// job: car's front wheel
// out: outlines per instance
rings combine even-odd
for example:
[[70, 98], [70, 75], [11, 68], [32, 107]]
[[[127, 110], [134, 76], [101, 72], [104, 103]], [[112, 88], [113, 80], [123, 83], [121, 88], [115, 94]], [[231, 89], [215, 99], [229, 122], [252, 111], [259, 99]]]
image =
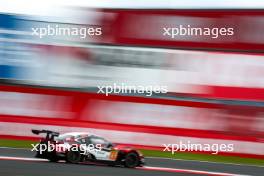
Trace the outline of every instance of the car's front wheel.
[[81, 154], [77, 151], [68, 151], [66, 155], [66, 160], [67, 162], [75, 164], [80, 162], [81, 160]]
[[130, 153], [128, 153], [125, 158], [125, 164], [124, 162], [125, 167], [132, 168], [137, 167], [139, 164], [139, 158], [137, 154], [132, 152]]

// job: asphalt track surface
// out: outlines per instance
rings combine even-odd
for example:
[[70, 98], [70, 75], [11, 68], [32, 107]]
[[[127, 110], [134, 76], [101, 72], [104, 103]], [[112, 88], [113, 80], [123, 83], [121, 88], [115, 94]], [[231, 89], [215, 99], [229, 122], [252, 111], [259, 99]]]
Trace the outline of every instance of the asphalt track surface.
[[[34, 158], [34, 153], [29, 150], [20, 149], [0, 148], [0, 176], [172, 176], [205, 175], [227, 175], [229, 174], [263, 176], [264, 174], [264, 167], [250, 166], [242, 165], [224, 164], [204, 162], [191, 161], [177, 160], [154, 158], [146, 158], [146, 167], [133, 169], [124, 168], [120, 167], [115, 167], [103, 166], [88, 164], [69, 164], [61, 162], [57, 163], [53, 163], [45, 161], [40, 161], [28, 160], [28, 161], [16, 159], [8, 159], [4, 157], [13, 158]], [[203, 172], [193, 173], [193, 171], [205, 171]], [[158, 170], [161, 168], [166, 168], [164, 169]], [[173, 167], [175, 170], [172, 171]]]

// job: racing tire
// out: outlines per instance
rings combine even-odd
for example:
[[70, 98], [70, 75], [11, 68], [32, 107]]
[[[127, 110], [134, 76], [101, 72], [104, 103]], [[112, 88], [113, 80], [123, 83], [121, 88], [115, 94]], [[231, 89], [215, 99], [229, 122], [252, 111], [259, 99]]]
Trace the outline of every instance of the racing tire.
[[55, 157], [50, 157], [47, 159], [51, 162], [57, 162], [59, 159], [58, 158], [54, 156]]
[[136, 153], [130, 152], [132, 153], [128, 153], [125, 157], [125, 159], [124, 166], [128, 168], [133, 168], [138, 166], [139, 164], [139, 157]]
[[47, 153], [47, 157], [50, 162], [56, 162], [60, 159], [56, 156], [56, 152], [52, 151], [54, 152]]
[[82, 157], [80, 153], [81, 152], [75, 151], [68, 151], [66, 154], [66, 162], [76, 164], [80, 162], [81, 161]]
[[37, 151], [35, 155], [36, 158], [43, 158], [43, 155], [39, 153], [41, 152]]

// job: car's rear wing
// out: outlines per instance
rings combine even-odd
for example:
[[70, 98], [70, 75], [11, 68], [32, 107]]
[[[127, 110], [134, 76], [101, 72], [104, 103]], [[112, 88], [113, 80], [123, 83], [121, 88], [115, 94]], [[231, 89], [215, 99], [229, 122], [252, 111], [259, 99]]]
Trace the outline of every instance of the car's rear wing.
[[57, 132], [52, 131], [48, 130], [38, 130], [32, 129], [32, 133], [37, 135], [42, 134], [46, 134], [46, 140], [54, 140], [54, 136], [55, 137], [59, 136], [59, 133]]

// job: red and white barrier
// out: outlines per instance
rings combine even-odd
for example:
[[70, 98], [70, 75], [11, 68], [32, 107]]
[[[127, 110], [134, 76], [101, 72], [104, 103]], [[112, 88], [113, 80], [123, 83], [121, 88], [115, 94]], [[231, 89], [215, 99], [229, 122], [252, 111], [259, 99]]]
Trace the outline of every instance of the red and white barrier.
[[230, 152], [220, 152], [220, 154], [226, 154], [256, 157], [263, 157], [264, 150], [263, 146], [263, 121], [261, 117], [262, 109], [257, 107], [249, 109], [245, 107], [230, 107], [226, 105], [195, 102], [157, 99], [153, 98], [119, 96], [115, 95], [107, 96], [100, 94], [70, 91], [40, 88], [9, 86], [0, 86], [1, 91], [0, 94], [0, 137], [21, 138], [32, 138], [37, 137], [31, 133], [31, 129], [47, 129], [60, 132], [83, 131], [94, 133], [102, 136], [116, 143], [127, 144], [138, 146], [151, 149], [164, 149], [163, 144], [176, 144], [189, 142], [196, 144], [227, 144], [233, 144], [234, 150]]
[[[129, 10], [121, 9], [104, 9], [104, 16], [102, 22], [104, 34], [101, 42], [104, 43], [121, 45], [163, 47], [197, 49], [237, 50], [256, 51], [263, 51], [263, 37], [262, 32], [264, 28], [263, 17], [263, 11], [241, 10], [221, 10], [217, 11], [213, 10], [157, 10], [151, 9], [146, 10], [138, 9]], [[181, 25], [187, 28], [187, 26], [195, 28], [199, 27], [202, 28], [220, 28], [225, 27], [234, 29], [234, 35], [226, 35], [215, 38], [211, 38], [210, 36], [202, 35], [178, 35], [173, 38], [163, 35], [163, 28], [176, 28], [180, 26]]]

